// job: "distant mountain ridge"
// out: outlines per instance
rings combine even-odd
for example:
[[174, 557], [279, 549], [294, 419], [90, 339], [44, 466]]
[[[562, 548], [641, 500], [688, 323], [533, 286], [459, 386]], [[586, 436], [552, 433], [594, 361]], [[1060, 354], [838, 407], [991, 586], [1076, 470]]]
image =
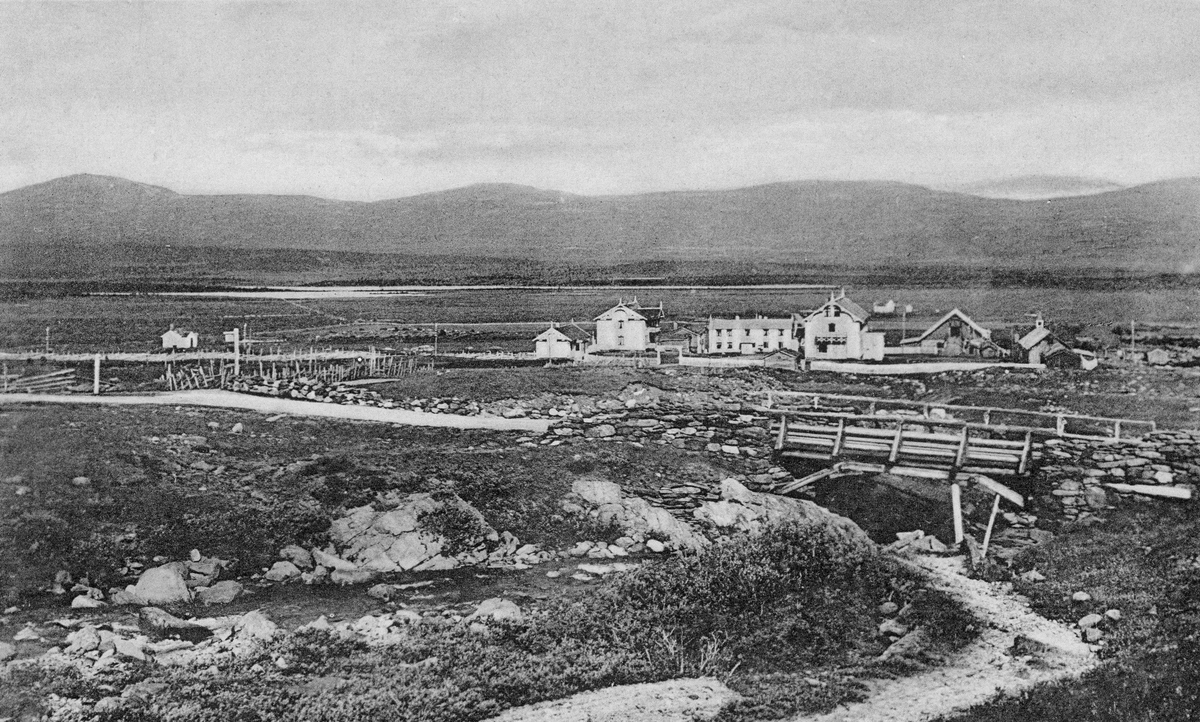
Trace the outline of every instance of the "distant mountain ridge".
[[335, 201], [306, 196], [248, 195], [184, 195], [164, 188], [106, 176], [78, 175], [0, 193], [0, 269], [33, 256], [64, 255], [119, 243], [157, 246], [311, 250], [520, 259], [549, 263], [620, 264], [639, 260], [835, 264], [864, 267], [938, 264], [1039, 270], [1101, 268], [1135, 272], [1193, 273], [1200, 269], [1200, 179], [1179, 179], [1088, 195], [1029, 202], [988, 198], [894, 182], [796, 181], [727, 190], [662, 192], [631, 195], [585, 196], [508, 184], [486, 184], [375, 202]]

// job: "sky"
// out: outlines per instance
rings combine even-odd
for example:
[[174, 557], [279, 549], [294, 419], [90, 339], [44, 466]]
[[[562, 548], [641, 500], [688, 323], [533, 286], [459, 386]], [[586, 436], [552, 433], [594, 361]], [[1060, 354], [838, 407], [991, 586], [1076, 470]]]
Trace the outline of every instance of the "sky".
[[608, 1], [368, 2], [90, 2], [0, 2], [0, 192], [78, 172], [113, 175], [189, 193], [296, 193], [348, 200], [377, 200], [485, 182], [507, 182], [585, 194], [730, 187], [802, 179], [891, 180], [940, 186], [1031, 174], [1073, 175], [1131, 184], [1200, 173], [1200, 0], [1024, 0]]

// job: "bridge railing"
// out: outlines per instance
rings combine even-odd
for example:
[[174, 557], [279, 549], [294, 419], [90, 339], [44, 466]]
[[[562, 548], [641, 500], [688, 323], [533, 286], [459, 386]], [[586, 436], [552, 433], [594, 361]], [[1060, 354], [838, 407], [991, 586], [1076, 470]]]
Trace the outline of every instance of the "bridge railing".
[[1118, 439], [1136, 438], [1157, 429], [1155, 422], [1123, 418], [1045, 412], [1006, 408], [950, 404], [864, 396], [767, 390], [765, 406], [772, 411], [837, 413], [877, 417], [920, 417], [937, 420], [942, 414], [952, 414], [956, 421], [972, 423], [983, 426], [1002, 426], [1047, 432], [1060, 437], [1094, 439]]

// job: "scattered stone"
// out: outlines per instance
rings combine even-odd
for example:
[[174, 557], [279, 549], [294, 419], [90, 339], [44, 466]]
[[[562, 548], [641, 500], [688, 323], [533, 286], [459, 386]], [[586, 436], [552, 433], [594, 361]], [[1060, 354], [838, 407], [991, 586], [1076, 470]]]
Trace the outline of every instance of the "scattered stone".
[[237, 422], [230, 428], [230, 433], [235, 434], [241, 434], [244, 430], [244, 424], [241, 422]]
[[351, 570], [335, 569], [330, 575], [331, 582], [342, 586], [358, 584], [364, 584], [373, 582], [379, 573], [368, 569], [355, 569]]
[[291, 544], [282, 548], [279, 554], [280, 558], [290, 562], [300, 569], [312, 569], [314, 565], [313, 555], [309, 551], [298, 545]]
[[1091, 595], [1086, 592], [1080, 591], [1072, 594], [1072, 600], [1076, 602], [1086, 602], [1092, 599]]
[[98, 630], [93, 625], [85, 625], [67, 635], [66, 640], [68, 646], [65, 651], [69, 654], [74, 653], [82, 654], [97, 649], [100, 645], [102, 640]]
[[469, 620], [490, 618], [496, 621], [505, 621], [522, 622], [523, 616], [520, 607], [513, 602], [502, 598], [492, 598], [482, 601], [475, 611], [466, 618]]
[[582, 582], [589, 582], [594, 579], [591, 575], [581, 572], [577, 572], [571, 575], [571, 579]]
[[1089, 643], [1097, 643], [1104, 637], [1103, 632], [1098, 628], [1094, 627], [1090, 627], [1084, 630], [1083, 629], [1084, 640]]
[[879, 605], [878, 611], [885, 616], [890, 616], [896, 614], [900, 607], [894, 602], [890, 601], [886, 601]]
[[274, 637], [278, 630], [278, 626], [261, 612], [256, 610], [243, 615], [234, 626], [235, 633], [241, 637], [266, 641]]
[[95, 599], [87, 594], [83, 594], [73, 598], [70, 606], [74, 609], [89, 609], [107, 606], [103, 601]]
[[206, 606], [217, 604], [225, 604], [231, 602], [243, 593], [243, 585], [236, 581], [226, 580], [214, 584], [208, 587], [201, 587], [194, 590], [197, 601]]
[[909, 632], [908, 626], [896, 619], [885, 619], [878, 627], [879, 634], [886, 636], [901, 637]]
[[31, 624], [24, 627], [14, 635], [13, 640], [17, 642], [28, 641], [39, 641], [41, 638], [34, 626]]
[[354, 563], [317, 549], [313, 549], [311, 553], [312, 559], [315, 564], [333, 570], [354, 571], [358, 569]]
[[301, 572], [296, 565], [289, 561], [282, 560], [275, 563], [263, 577], [269, 581], [276, 582], [284, 582], [295, 578], [299, 576]]
[[1105, 618], [1098, 614], [1089, 614], [1078, 620], [1077, 624], [1082, 629], [1086, 629], [1098, 626]]
[[1103, 614], [1107, 619], [1113, 622], [1121, 621], [1122, 616], [1120, 610], [1116, 609], [1109, 609]]
[[1036, 570], [1031, 570], [1022, 574], [1020, 577], [1023, 581], [1036, 583], [1037, 582], [1045, 581], [1046, 577]]
[[159, 608], [150, 606], [139, 609], [139, 627], [142, 632], [155, 639], [172, 638], [195, 642], [201, 641], [212, 636], [212, 632], [207, 628], [174, 616]]
[[666, 549], [665, 545], [660, 541], [656, 539], [648, 539], [645, 543], [646, 548], [655, 553], [663, 553]]
[[191, 594], [182, 575], [177, 568], [170, 566], [162, 566], [146, 570], [139, 578], [133, 592], [140, 599], [151, 605], [160, 604], [167, 605], [191, 601]]
[[0, 642], [0, 662], [5, 662], [15, 657], [16, 655], [16, 648], [12, 644], [5, 642]]
[[71, 485], [78, 487], [83, 487], [91, 485], [91, 479], [86, 476], [76, 476], [71, 479]]

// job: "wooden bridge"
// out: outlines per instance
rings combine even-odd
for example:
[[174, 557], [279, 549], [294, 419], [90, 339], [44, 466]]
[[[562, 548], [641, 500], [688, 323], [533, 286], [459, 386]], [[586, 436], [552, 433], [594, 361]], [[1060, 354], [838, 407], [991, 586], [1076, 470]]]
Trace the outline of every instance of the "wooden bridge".
[[853, 396], [792, 392], [768, 392], [767, 412], [773, 415], [772, 428], [776, 456], [826, 463], [828, 467], [773, 488], [774, 493], [791, 494], [825, 479], [853, 474], [882, 473], [950, 481], [956, 544], [964, 540], [959, 480], [970, 480], [996, 495], [982, 548], [986, 551], [1001, 499], [1023, 508], [1024, 497], [1004, 483], [1030, 475], [1041, 455], [1041, 442], [1050, 436], [1104, 440], [1127, 438], [1131, 431], [1154, 431], [1154, 423], [1134, 420]]
[[989, 407], [874, 397], [804, 392], [766, 391], [764, 408], [770, 411], [816, 412], [857, 414], [867, 416], [901, 416], [907, 418], [918, 416], [928, 419], [949, 418], [989, 427], [1007, 427], [1032, 430], [1039, 434], [1048, 432], [1059, 437], [1093, 439], [1115, 439], [1134, 438], [1156, 430], [1156, 423], [1151, 421], [995, 407]]

